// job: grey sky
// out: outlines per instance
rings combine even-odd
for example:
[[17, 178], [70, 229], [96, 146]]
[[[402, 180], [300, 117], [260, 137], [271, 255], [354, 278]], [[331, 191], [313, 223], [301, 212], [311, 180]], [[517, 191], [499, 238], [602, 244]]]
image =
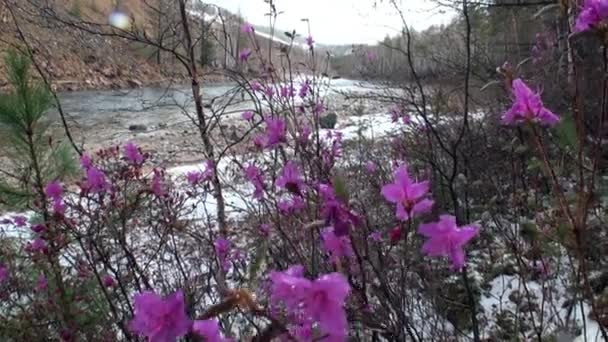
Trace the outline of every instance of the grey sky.
[[[310, 20], [312, 35], [317, 42], [327, 44], [365, 43], [372, 44], [382, 39], [388, 34], [393, 35], [397, 33], [401, 26], [401, 21], [395, 12], [388, 4], [386, 0], [374, 7], [374, 0], [275, 0], [277, 10], [285, 12], [279, 16], [276, 26], [281, 29], [289, 30], [294, 29], [301, 34], [307, 34], [307, 25], [299, 19], [306, 18]], [[431, 2], [424, 0], [396, 0], [400, 5], [410, 25], [417, 29], [423, 29], [434, 24], [448, 23], [450, 15], [437, 10]], [[208, 0], [204, 2], [213, 3], [234, 12], [240, 12], [250, 22], [257, 25], [268, 25], [268, 17], [264, 14], [268, 12], [268, 5], [262, 0]]]

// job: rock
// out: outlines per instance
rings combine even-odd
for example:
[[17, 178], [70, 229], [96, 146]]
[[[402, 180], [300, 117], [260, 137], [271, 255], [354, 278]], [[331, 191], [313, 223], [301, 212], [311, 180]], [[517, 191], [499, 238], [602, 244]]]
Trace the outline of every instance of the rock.
[[127, 81], [127, 85], [132, 88], [139, 88], [143, 86], [142, 82], [136, 79], [128, 79]]
[[143, 132], [147, 131], [147, 126], [142, 124], [133, 124], [129, 126], [128, 129], [133, 132]]
[[321, 117], [319, 121], [321, 128], [326, 129], [334, 129], [337, 123], [337, 116], [335, 113], [331, 113]]

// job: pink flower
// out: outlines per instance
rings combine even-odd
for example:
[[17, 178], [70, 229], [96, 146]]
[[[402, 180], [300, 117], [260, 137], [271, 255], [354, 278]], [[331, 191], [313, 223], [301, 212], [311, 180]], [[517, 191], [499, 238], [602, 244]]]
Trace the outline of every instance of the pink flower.
[[48, 253], [48, 247], [45, 241], [40, 238], [37, 238], [27, 244], [25, 248], [26, 251], [30, 253], [44, 253], [44, 254]]
[[264, 147], [272, 147], [282, 143], [286, 143], [286, 125], [285, 121], [279, 118], [269, 118], [265, 119], [266, 127], [264, 142]]
[[310, 89], [310, 80], [307, 79], [303, 82], [302, 82], [298, 93], [299, 97], [303, 99], [304, 98], [307, 96]]
[[338, 198], [333, 187], [326, 184], [319, 184], [319, 193], [323, 199], [322, 214], [325, 219], [327, 224], [333, 226], [333, 232], [336, 236], [341, 237], [349, 234], [351, 227], [359, 225], [360, 221], [359, 217], [348, 208], [346, 204], [344, 204], [342, 200]]
[[459, 271], [465, 266], [465, 253], [463, 249], [466, 244], [474, 237], [478, 234], [479, 227], [472, 225], [461, 227], [457, 227], [455, 217], [450, 215], [442, 215], [437, 223], [423, 224], [418, 227], [418, 232], [429, 239], [422, 245], [422, 252], [430, 256], [439, 256], [448, 257], [452, 264], [453, 269]]
[[251, 111], [246, 111], [242, 113], [242, 119], [248, 121], [252, 120], [254, 116], [254, 113]]
[[300, 266], [293, 266], [284, 272], [273, 271], [270, 275], [271, 287], [271, 302], [274, 306], [282, 302], [290, 315], [294, 317], [301, 317], [295, 330], [310, 327], [315, 321], [326, 336], [325, 341], [346, 341], [348, 326], [344, 307], [345, 301], [350, 291], [350, 286], [347, 280], [342, 274], [334, 273], [324, 275], [313, 281], [303, 278], [304, 269]]
[[277, 179], [276, 184], [277, 187], [283, 188], [293, 194], [302, 195], [304, 188], [304, 183], [297, 165], [294, 161], [288, 161], [283, 168], [280, 177]]
[[7, 267], [3, 264], [0, 263], [0, 285], [8, 281], [9, 277], [9, 271]]
[[141, 153], [138, 146], [131, 142], [130, 142], [125, 145], [123, 149], [124, 155], [127, 160], [128, 161], [135, 165], [139, 165], [143, 163], [144, 161], [144, 157]]
[[397, 226], [396, 225], [389, 233], [389, 238], [392, 244], [397, 244], [402, 238], [402, 231], [401, 227]]
[[310, 48], [312, 49], [314, 45], [315, 42], [312, 36], [310, 34], [306, 39], [306, 43], [309, 47]]
[[378, 231], [374, 231], [369, 235], [369, 239], [374, 242], [381, 242], [382, 240], [382, 233]]
[[583, 7], [580, 12], [576, 20], [574, 31], [577, 32], [581, 32], [593, 29], [596, 27], [608, 18], [608, 1], [604, 0], [585, 0]]
[[191, 322], [186, 315], [184, 299], [182, 291], [178, 291], [164, 298], [151, 291], [147, 291], [134, 296], [135, 317], [130, 323], [130, 327], [132, 331], [142, 336], [148, 337], [148, 341], [153, 342], [175, 342], [179, 338], [187, 334], [191, 326]]
[[52, 202], [53, 206], [53, 211], [58, 214], [63, 215], [65, 212], [65, 206], [62, 199], [63, 191], [63, 187], [58, 181], [54, 181], [47, 184], [45, 188], [45, 193]]
[[100, 193], [104, 192], [109, 189], [109, 184], [108, 184], [104, 173], [100, 170], [94, 167], [87, 170], [86, 183], [86, 189], [94, 193]]
[[249, 34], [254, 33], [255, 28], [251, 24], [246, 22], [241, 26], [241, 30], [243, 33], [247, 33]]
[[45, 275], [44, 274], [40, 274], [37, 281], [36, 286], [36, 290], [39, 292], [46, 291], [48, 288], [48, 281]]
[[433, 201], [427, 198], [429, 190], [429, 182], [425, 181], [417, 183], [413, 182], [408, 173], [407, 166], [403, 165], [395, 170], [394, 177], [395, 182], [382, 187], [382, 193], [386, 200], [392, 203], [396, 203], [396, 216], [404, 222], [414, 217], [418, 214], [422, 214], [430, 211], [433, 205]]
[[85, 152], [80, 158], [80, 164], [82, 168], [82, 169], [87, 170], [92, 167], [92, 161], [91, 157], [87, 154]]
[[283, 215], [287, 215], [296, 213], [305, 208], [305, 204], [300, 196], [292, 196], [283, 198], [278, 202], [278, 206], [279, 210]]
[[263, 89], [261, 83], [257, 81], [252, 81], [250, 85], [252, 90], [252, 91], [257, 92], [261, 91]]
[[245, 49], [242, 49], [239, 55], [240, 60], [243, 62], [247, 62], [249, 58], [252, 53], [251, 49], [247, 48], [243, 48]]
[[267, 85], [265, 88], [265, 94], [267, 98], [268, 99], [272, 99], [274, 95], [274, 90], [271, 85]]
[[346, 341], [348, 326], [344, 303], [350, 291], [350, 286], [346, 278], [341, 273], [333, 273], [322, 276], [313, 282], [305, 300], [306, 310], [318, 323], [321, 329], [329, 335], [328, 339], [334, 341]]
[[186, 178], [189, 184], [193, 186], [195, 186], [199, 184], [204, 180], [203, 173], [199, 171], [191, 171], [186, 173]]
[[14, 225], [18, 227], [23, 227], [27, 225], [28, 221], [26, 217], [20, 215], [18, 216], [11, 217], [13, 218]]
[[347, 235], [341, 236], [336, 236], [333, 228], [328, 228], [323, 231], [322, 236], [324, 249], [330, 256], [331, 261], [335, 263], [338, 262], [340, 258], [345, 257], [349, 257], [353, 256], [353, 252], [351, 243], [350, 239]]
[[303, 278], [304, 274], [304, 268], [298, 264], [290, 267], [287, 271], [282, 272], [274, 271], [270, 273], [269, 278], [271, 282], [271, 291], [270, 298], [272, 303], [276, 304], [279, 302], [283, 302], [287, 305], [288, 309], [294, 310], [297, 309], [300, 303], [304, 299], [305, 293], [311, 288], [311, 282], [307, 279]]
[[297, 138], [298, 143], [302, 145], [306, 145], [310, 139], [310, 136], [312, 133], [310, 126], [306, 125], [299, 127], [299, 134]]
[[203, 337], [205, 342], [221, 342], [230, 341], [230, 339], [226, 339], [221, 335], [219, 325], [217, 320], [212, 319], [208, 320], [200, 320], [194, 321], [192, 328], [193, 332]]
[[105, 287], [110, 288], [115, 286], [116, 284], [114, 278], [109, 275], [105, 275], [102, 280], [104, 288]]
[[525, 122], [531, 122], [540, 123], [549, 126], [557, 124], [561, 119], [544, 106], [539, 93], [535, 93], [520, 79], [515, 79], [512, 84], [512, 91], [514, 98], [514, 102], [512, 107], [502, 115], [502, 124], [513, 125]]
[[53, 181], [53, 182], [48, 183], [45, 188], [45, 193], [47, 197], [54, 201], [61, 200], [63, 193], [63, 188], [61, 184], [57, 181]]
[[253, 196], [255, 199], [259, 199], [263, 198], [264, 194], [264, 179], [261, 172], [255, 165], [251, 164], [245, 168], [245, 176], [249, 182], [251, 182], [255, 188]]
[[295, 94], [295, 89], [291, 86], [286, 85], [286, 86], [281, 87], [280, 92], [281, 97], [286, 98], [290, 98], [294, 96]]
[[34, 232], [38, 234], [40, 234], [46, 231], [47, 227], [41, 224], [37, 224], [33, 226], [32, 225], [31, 230]]

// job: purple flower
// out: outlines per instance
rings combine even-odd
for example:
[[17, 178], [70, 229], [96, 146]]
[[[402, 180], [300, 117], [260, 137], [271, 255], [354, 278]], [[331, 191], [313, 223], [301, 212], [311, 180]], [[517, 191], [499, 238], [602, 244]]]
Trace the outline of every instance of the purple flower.
[[25, 248], [26, 251], [30, 253], [44, 253], [44, 254], [48, 253], [48, 248], [46, 242], [40, 238], [37, 238], [27, 244]]
[[128, 161], [135, 165], [139, 165], [143, 163], [144, 159], [144, 157], [141, 153], [138, 146], [131, 142], [130, 142], [125, 145], [123, 149], [124, 155], [127, 160]]
[[100, 170], [94, 167], [87, 170], [86, 183], [86, 189], [94, 193], [101, 193], [106, 191], [110, 187], [107, 181], [104, 173]]
[[255, 28], [251, 24], [246, 22], [241, 26], [241, 30], [243, 33], [247, 33], [249, 34], [254, 33]]
[[289, 197], [285, 197], [278, 202], [278, 206], [279, 210], [283, 215], [287, 215], [296, 213], [305, 208], [305, 204], [300, 196], [293, 196]]
[[303, 99], [304, 98], [307, 96], [310, 89], [310, 79], [309, 81], [308, 79], [303, 82], [302, 82], [298, 93], [299, 97]]
[[54, 181], [47, 184], [45, 188], [45, 193], [50, 200], [52, 201], [53, 205], [53, 210], [55, 213], [63, 215], [65, 212], [65, 206], [62, 199], [63, 191], [63, 187], [58, 181]]
[[350, 239], [347, 235], [341, 236], [336, 236], [333, 228], [326, 228], [322, 233], [323, 245], [324, 249], [330, 256], [331, 261], [335, 263], [339, 261], [340, 258], [345, 257], [351, 257], [353, 253], [352, 247]]
[[295, 93], [295, 88], [294, 90], [293, 86], [286, 85], [286, 86], [281, 87], [280, 92], [281, 97], [285, 98], [289, 98], [294, 97]]
[[270, 273], [269, 278], [271, 282], [271, 291], [270, 298], [272, 303], [284, 302], [288, 309], [294, 310], [298, 307], [300, 303], [305, 297], [306, 292], [311, 288], [311, 283], [308, 279], [303, 278], [304, 272], [304, 268], [298, 264], [290, 267], [287, 271], [282, 272], [274, 271]]
[[263, 89], [261, 83], [257, 81], [252, 81], [250, 85], [252, 90], [252, 91], [257, 92], [261, 91]]
[[304, 183], [297, 165], [294, 161], [288, 161], [283, 168], [280, 177], [277, 179], [276, 184], [277, 187], [283, 188], [293, 194], [302, 195], [304, 188]]
[[182, 291], [178, 291], [164, 298], [151, 291], [147, 291], [134, 296], [135, 317], [130, 323], [130, 327], [132, 331], [142, 336], [148, 337], [148, 341], [153, 342], [175, 342], [179, 338], [187, 334], [191, 326], [191, 322], [186, 315], [184, 299]]
[[0, 285], [8, 281], [9, 277], [9, 271], [7, 267], [3, 264], [0, 263]]
[[435, 223], [423, 224], [418, 227], [418, 232], [429, 239], [422, 245], [422, 252], [430, 256], [436, 257], [441, 256], [449, 258], [452, 264], [453, 269], [457, 271], [461, 270], [465, 264], [465, 253], [463, 249], [466, 244], [474, 237], [478, 234], [479, 227], [473, 225], [457, 227], [455, 217], [450, 215], [441, 215], [439, 221]]
[[204, 179], [203, 174], [202, 172], [198, 171], [191, 171], [186, 173], [186, 178], [189, 184], [193, 186], [200, 184], [203, 180]]
[[381, 242], [382, 240], [382, 233], [378, 231], [374, 231], [369, 235], [369, 239], [374, 242]]
[[302, 145], [306, 145], [310, 139], [310, 136], [312, 133], [310, 126], [306, 125], [299, 127], [299, 134], [297, 138], [298, 143]]
[[105, 275], [102, 280], [103, 284], [104, 287], [111, 288], [115, 286], [116, 284], [114, 278], [109, 275]]
[[334, 188], [330, 185], [324, 184], [319, 184], [319, 192], [323, 200], [322, 214], [326, 221], [326, 224], [333, 226], [333, 231], [336, 236], [341, 237], [349, 234], [351, 227], [359, 225], [360, 221], [358, 216], [349, 209], [336, 195]]
[[218, 321], [213, 319], [207, 320], [200, 320], [194, 321], [192, 328], [193, 332], [198, 335], [203, 337], [205, 342], [221, 342], [230, 341], [230, 339], [226, 339], [221, 335], [219, 326]]
[[61, 200], [63, 193], [63, 188], [61, 184], [57, 181], [53, 181], [53, 182], [48, 183], [45, 188], [45, 192], [46, 196], [52, 200], [56, 201]]
[[80, 164], [82, 168], [82, 169], [87, 170], [91, 167], [92, 167], [92, 161], [91, 157], [87, 154], [85, 152], [80, 158]]
[[515, 79], [512, 84], [512, 91], [514, 98], [513, 106], [502, 116], [502, 123], [509, 125], [519, 124], [523, 122], [537, 122], [548, 126], [552, 126], [559, 122], [560, 118], [546, 108], [544, 106], [539, 93], [535, 93], [520, 79]]
[[579, 32], [587, 31], [596, 27], [603, 21], [608, 18], [608, 1], [604, 0], [585, 0], [584, 4], [576, 20], [574, 31]]
[[244, 111], [241, 116], [243, 120], [249, 121], [253, 119], [254, 115], [255, 114], [251, 111]]
[[22, 227], [26, 226], [28, 221], [26, 217], [20, 215], [18, 216], [11, 217], [13, 218], [14, 225], [18, 227]]
[[272, 147], [282, 143], [286, 142], [286, 125], [285, 121], [279, 118], [268, 118], [265, 120], [266, 126], [264, 147]]
[[274, 90], [271, 85], [267, 85], [265, 88], [265, 94], [267, 98], [268, 99], [272, 99], [274, 95]]
[[245, 49], [242, 49], [239, 55], [240, 60], [243, 62], [247, 62], [249, 58], [252, 53], [251, 49], [247, 48], [243, 48]]
[[312, 36], [310, 34], [306, 39], [306, 43], [309, 47], [310, 48], [312, 49], [315, 42]]
[[33, 226], [32, 225], [31, 230], [34, 232], [38, 234], [40, 234], [46, 231], [47, 227], [41, 224], [37, 224]]
[[389, 237], [392, 244], [397, 244], [402, 238], [402, 234], [403, 236], [402, 230], [400, 226], [395, 226], [389, 233]]
[[48, 289], [48, 281], [45, 275], [44, 274], [40, 274], [37, 281], [36, 285], [36, 289], [39, 293]]
[[299, 322], [300, 327], [310, 326], [314, 321], [327, 336], [325, 341], [346, 341], [348, 327], [344, 303], [350, 291], [350, 286], [344, 276], [338, 273], [325, 274], [313, 282], [303, 277], [303, 268], [299, 266], [293, 266], [284, 272], [273, 271], [270, 275], [271, 287], [271, 304], [276, 305], [282, 302], [290, 315], [294, 317], [303, 317], [304, 321]]
[[395, 170], [394, 177], [395, 182], [382, 187], [382, 193], [386, 200], [392, 203], [396, 203], [396, 217], [405, 222], [418, 214], [422, 214], [431, 210], [433, 205], [433, 201], [427, 198], [429, 190], [429, 182], [425, 181], [417, 183], [413, 182], [408, 173], [407, 166], [403, 165]]
[[253, 196], [255, 199], [259, 199], [263, 198], [264, 194], [264, 179], [261, 172], [255, 165], [251, 164], [245, 168], [245, 176], [249, 182], [251, 182], [255, 188]]

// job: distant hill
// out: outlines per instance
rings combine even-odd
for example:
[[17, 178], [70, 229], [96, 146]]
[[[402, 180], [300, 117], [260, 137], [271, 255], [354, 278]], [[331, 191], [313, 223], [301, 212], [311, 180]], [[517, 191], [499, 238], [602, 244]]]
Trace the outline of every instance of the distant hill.
[[[19, 1], [13, 10], [20, 27], [45, 71], [60, 90], [126, 88], [157, 84], [172, 80], [180, 80], [186, 76], [175, 59], [149, 46], [115, 38], [92, 34], [61, 25], [57, 22], [49, 19], [49, 14], [57, 14], [75, 21], [107, 25], [110, 14], [117, 11], [128, 15], [139, 32], [155, 38], [160, 30], [176, 30], [165, 26], [172, 19], [167, 17], [159, 18], [159, 7], [152, 7], [140, 0], [121, 0], [119, 6], [114, 6], [115, 0], [57, 0], [52, 2], [53, 7], [43, 7], [43, 3]], [[211, 81], [217, 80], [218, 76], [211, 77], [211, 70], [238, 67], [238, 53], [248, 42], [240, 32], [243, 19], [227, 10], [214, 6], [208, 6], [198, 1], [192, 1], [188, 11], [195, 27], [209, 25], [216, 40], [208, 66], [202, 70], [206, 80]], [[0, 52], [20, 42], [9, 11], [1, 2], [0, 7], [0, 16], [2, 23], [0, 30]], [[271, 33], [267, 27], [257, 26], [256, 33], [262, 49], [267, 49]], [[293, 57], [297, 59], [305, 56], [305, 37], [297, 36], [294, 41]], [[168, 16], [176, 2], [172, 0], [151, 0], [147, 2], [163, 7], [163, 15]], [[279, 45], [288, 43], [289, 39], [282, 30], [276, 30], [273, 40]], [[0, 61], [0, 87], [6, 84], [6, 78]], [[222, 33], [224, 29], [229, 35], [227, 39]]]

